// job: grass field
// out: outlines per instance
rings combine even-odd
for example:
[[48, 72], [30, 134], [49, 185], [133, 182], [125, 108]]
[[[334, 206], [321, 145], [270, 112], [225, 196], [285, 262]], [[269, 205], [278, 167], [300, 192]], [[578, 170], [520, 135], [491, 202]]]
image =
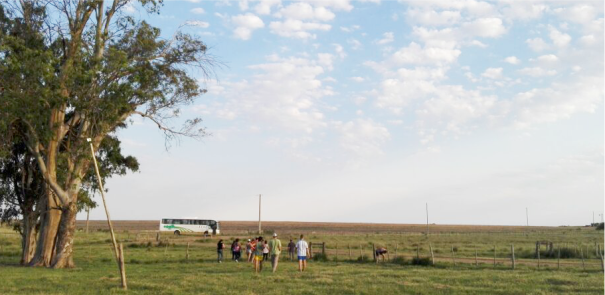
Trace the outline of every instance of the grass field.
[[[260, 275], [254, 275], [251, 263], [233, 263], [225, 250], [225, 263], [216, 263], [215, 247], [218, 237], [204, 239], [198, 236], [184, 236], [162, 235], [158, 244], [151, 223], [141, 223], [129, 229], [126, 223], [117, 222], [118, 238], [124, 245], [129, 291], [119, 289], [119, 274], [109, 242], [109, 235], [100, 224], [88, 234], [78, 231], [75, 249], [75, 261], [78, 268], [65, 270], [36, 269], [19, 267], [19, 237], [7, 228], [0, 228], [0, 294], [88, 294], [93, 293], [168, 294], [191, 293], [210, 294], [432, 294], [470, 293], [475, 294], [517, 294], [582, 293], [603, 294], [604, 288], [600, 260], [596, 258], [595, 243], [603, 244], [603, 232], [581, 227], [519, 229], [506, 227], [432, 226], [432, 234], [428, 237], [421, 234], [422, 226], [409, 226], [406, 231], [396, 226], [376, 225], [325, 224], [315, 227], [311, 224], [297, 223], [299, 228], [287, 223], [265, 223], [265, 234], [276, 230], [285, 245], [289, 236], [296, 236], [302, 231], [310, 242], [326, 242], [328, 261], [310, 261], [308, 271], [302, 274], [297, 272], [296, 264], [286, 260], [284, 254], [277, 273], [270, 273], [268, 265]], [[557, 259], [542, 259], [539, 270], [536, 259], [532, 259], [537, 240], [553, 241], [556, 246], [583, 251], [584, 267], [580, 258], [561, 259], [561, 266], [557, 271]], [[249, 238], [247, 227], [255, 223], [223, 222], [224, 239], [229, 243], [234, 237]], [[391, 262], [376, 264], [371, 261], [372, 244], [389, 248]], [[416, 252], [422, 257], [429, 257], [428, 243], [433, 247], [436, 258], [436, 266], [423, 266], [409, 265]], [[516, 269], [511, 270], [510, 245], [515, 245]], [[496, 245], [496, 267], [492, 264]], [[474, 265], [476, 249], [479, 265]], [[450, 253], [453, 247], [456, 266]], [[189, 260], [185, 259], [189, 242]], [[395, 246], [399, 258], [395, 259]], [[349, 261], [349, 244], [352, 249]], [[358, 260], [362, 254], [366, 260]]]

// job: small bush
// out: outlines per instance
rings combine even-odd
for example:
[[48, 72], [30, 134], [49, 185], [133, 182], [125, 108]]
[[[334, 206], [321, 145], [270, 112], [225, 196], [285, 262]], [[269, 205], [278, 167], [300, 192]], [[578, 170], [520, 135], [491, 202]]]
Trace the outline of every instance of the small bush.
[[596, 228], [596, 230], [604, 230], [604, 223], [599, 223]]
[[313, 260], [315, 261], [326, 262], [328, 261], [328, 257], [325, 254], [321, 253], [317, 253], [319, 254], [314, 254], [313, 256]]
[[431, 259], [427, 257], [422, 258], [418, 258], [414, 257], [411, 262], [412, 265], [427, 266], [431, 266]]
[[394, 258], [393, 258], [391, 262], [395, 264], [403, 265], [407, 265], [410, 263], [402, 256], [398, 256]]

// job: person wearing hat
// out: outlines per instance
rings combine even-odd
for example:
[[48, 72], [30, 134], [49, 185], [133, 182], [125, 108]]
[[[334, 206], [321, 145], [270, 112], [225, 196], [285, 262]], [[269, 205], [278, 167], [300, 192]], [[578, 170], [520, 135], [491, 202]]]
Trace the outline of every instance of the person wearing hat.
[[269, 247], [271, 258], [272, 272], [275, 272], [277, 268], [278, 264], [279, 256], [282, 250], [282, 247], [281, 242], [277, 237], [277, 233], [273, 233], [273, 237], [269, 242]]

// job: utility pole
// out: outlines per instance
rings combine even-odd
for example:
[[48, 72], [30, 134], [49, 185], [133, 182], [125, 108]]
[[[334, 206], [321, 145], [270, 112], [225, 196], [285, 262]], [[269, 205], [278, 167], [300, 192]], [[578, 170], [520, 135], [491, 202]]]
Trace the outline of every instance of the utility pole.
[[259, 229], [258, 230], [259, 234], [262, 234], [261, 221], [261, 196], [259, 193], [259, 218], [258, 225]]
[[429, 234], [429, 224], [428, 209], [428, 203], [426, 203], [426, 211], [427, 227], [427, 237]]
[[526, 206], [526, 226], [529, 226], [528, 217], [528, 209]]

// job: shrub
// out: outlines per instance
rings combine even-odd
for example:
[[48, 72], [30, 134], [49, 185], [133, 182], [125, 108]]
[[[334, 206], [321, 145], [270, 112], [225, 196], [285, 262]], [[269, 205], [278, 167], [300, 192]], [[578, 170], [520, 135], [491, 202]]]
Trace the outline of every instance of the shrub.
[[395, 264], [403, 265], [407, 265], [410, 263], [402, 256], [398, 256], [394, 258], [393, 258], [391, 262]]
[[603, 223], [598, 224], [596, 228], [596, 230], [604, 230], [604, 223], [602, 222]]
[[322, 253], [317, 253], [319, 254], [314, 254], [312, 259], [315, 261], [326, 262], [328, 261], [328, 259], [326, 255]]
[[414, 257], [411, 262], [412, 265], [427, 266], [431, 266], [431, 259], [427, 257], [421, 258]]

